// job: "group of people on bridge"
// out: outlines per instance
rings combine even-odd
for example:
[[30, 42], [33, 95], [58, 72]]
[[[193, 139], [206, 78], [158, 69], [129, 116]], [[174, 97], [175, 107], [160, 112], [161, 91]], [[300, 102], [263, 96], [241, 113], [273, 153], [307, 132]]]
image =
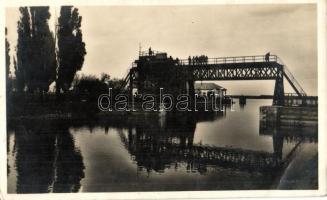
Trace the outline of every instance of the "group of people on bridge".
[[[200, 56], [192, 56], [194, 57], [189, 56], [188, 59], [188, 63], [189, 65], [202, 64], [208, 64], [208, 56], [202, 55]], [[269, 52], [265, 54], [264, 58], [266, 62], [269, 62], [270, 54], [270, 52]], [[149, 57], [150, 56], [154, 55], [154, 51], [153, 51], [150, 46], [148, 53]], [[179, 60], [177, 57], [176, 60], [177, 64], [179, 64]], [[170, 58], [172, 59], [171, 55]]]
[[200, 55], [202, 56], [196, 56], [194, 57], [193, 55], [192, 59], [190, 55], [188, 58], [189, 65], [200, 64], [207, 64], [208, 62], [208, 57], [204, 55]]

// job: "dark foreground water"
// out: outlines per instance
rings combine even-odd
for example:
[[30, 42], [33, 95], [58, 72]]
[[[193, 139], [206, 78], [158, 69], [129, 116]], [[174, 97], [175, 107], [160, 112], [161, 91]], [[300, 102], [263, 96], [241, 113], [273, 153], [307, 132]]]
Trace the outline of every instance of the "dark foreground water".
[[270, 105], [272, 101], [262, 100], [248, 101], [247, 106], [241, 107], [236, 103], [233, 111], [227, 108], [226, 112], [213, 114], [208, 113], [195, 115], [184, 113], [176, 115], [164, 114], [157, 115], [151, 114], [145, 114], [117, 117], [110, 119], [104, 118], [74, 121], [48, 120], [27, 120], [10, 123], [8, 131], [8, 193], [80, 192], [144, 191], [222, 190], [259, 189], [317, 189], [317, 168], [318, 164], [317, 139], [317, 130], [286, 129], [274, 130], [260, 128], [259, 111], [259, 105]]

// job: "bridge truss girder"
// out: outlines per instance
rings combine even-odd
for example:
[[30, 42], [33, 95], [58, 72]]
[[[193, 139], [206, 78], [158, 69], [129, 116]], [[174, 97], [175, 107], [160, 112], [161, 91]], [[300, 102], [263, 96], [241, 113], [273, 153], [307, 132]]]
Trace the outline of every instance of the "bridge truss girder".
[[202, 65], [190, 66], [186, 67], [192, 72], [192, 77], [194, 81], [203, 81], [236, 80], [275, 80], [274, 96], [273, 101], [273, 105], [284, 105], [284, 84], [283, 80], [284, 76], [283, 66], [275, 62], [264, 62], [260, 63], [242, 63], [222, 64], [214, 65], [216, 64], [206, 65]]
[[223, 64], [215, 65], [216, 64], [209, 65], [205, 65], [189, 66], [188, 68], [192, 70], [193, 78], [195, 80], [275, 80], [278, 76], [278, 71], [281, 65], [268, 63], [267, 64], [263, 63], [257, 64], [259, 63], [245, 63], [247, 64], [241, 63], [243, 64], [229, 64], [221, 65]]

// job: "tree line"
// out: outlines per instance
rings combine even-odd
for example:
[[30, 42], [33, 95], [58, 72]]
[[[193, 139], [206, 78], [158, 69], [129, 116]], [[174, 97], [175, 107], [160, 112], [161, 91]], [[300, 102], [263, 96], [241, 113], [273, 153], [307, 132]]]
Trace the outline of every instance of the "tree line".
[[[85, 44], [83, 40], [81, 26], [82, 18], [79, 14], [78, 9], [72, 6], [62, 6], [60, 10], [60, 15], [55, 30], [55, 34], [49, 29], [49, 20], [51, 16], [49, 7], [19, 7], [20, 17], [17, 26], [18, 40], [17, 38], [16, 55], [13, 60], [14, 73], [10, 73], [10, 58], [9, 54], [10, 48], [7, 38], [7, 28], [6, 31], [6, 68], [7, 92], [11, 88], [18, 92], [41, 93], [45, 93], [49, 91], [50, 86], [54, 81], [56, 84], [56, 93], [66, 93], [72, 85], [76, 72], [82, 69], [86, 53]], [[14, 81], [10, 83], [9, 78], [15, 75]]]

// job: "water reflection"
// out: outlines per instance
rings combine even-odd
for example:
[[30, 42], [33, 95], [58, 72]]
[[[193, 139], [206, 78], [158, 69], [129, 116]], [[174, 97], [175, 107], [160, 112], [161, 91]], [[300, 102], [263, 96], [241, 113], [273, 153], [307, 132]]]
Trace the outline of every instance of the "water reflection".
[[291, 127], [268, 127], [264, 121], [260, 121], [260, 129], [259, 131], [260, 135], [268, 135], [273, 137], [278, 134], [280, 138], [281, 137], [286, 141], [290, 143], [292, 142], [311, 143], [317, 143], [318, 141], [318, 128], [317, 126], [309, 127], [289, 128]]
[[[14, 158], [15, 164], [10, 166], [9, 177], [15, 175], [18, 180], [7, 178], [16, 184], [16, 188], [8, 188], [10, 193], [75, 192], [140, 191], [169, 190], [208, 190], [253, 189], [277, 189], [281, 179], [286, 181], [285, 172], [295, 157], [302, 157], [302, 162], [316, 155], [317, 129], [299, 129], [271, 128], [259, 123], [258, 117], [250, 118], [257, 114], [247, 109], [253, 109], [249, 101], [247, 106], [237, 108], [236, 112], [200, 113], [196, 115], [189, 113], [169, 113], [165, 115], [141, 114], [102, 117], [75, 121], [62, 121], [58, 120], [38, 121], [28, 120], [9, 125], [12, 134], [8, 139], [8, 144], [13, 143], [8, 150], [14, 156], [8, 156], [9, 162]], [[229, 145], [228, 140], [224, 140], [230, 135], [237, 135], [240, 131], [234, 124], [235, 120], [244, 119], [258, 125], [244, 126], [241, 134], [251, 136], [252, 143], [241, 146]], [[255, 142], [261, 142], [266, 147], [269, 142], [273, 150], [255, 147]], [[305, 144], [314, 144], [310, 148], [313, 153], [306, 153]], [[315, 188], [318, 181], [314, 182], [304, 188]], [[205, 132], [201, 129], [204, 125], [213, 127]], [[208, 143], [206, 137], [215, 139], [212, 143]], [[297, 176], [301, 177], [301, 172], [296, 172]], [[238, 139], [246, 143], [250, 141]], [[228, 129], [222, 127], [227, 125]]]
[[13, 129], [15, 133], [14, 150], [16, 152], [15, 161], [17, 176], [16, 193], [27, 193], [62, 192], [77, 192], [80, 187], [80, 181], [84, 176], [83, 168], [84, 169], [82, 154], [74, 147], [74, 141], [71, 134], [69, 133], [67, 124], [54, 121], [41, 121], [43, 122], [29, 120], [15, 125]]
[[[197, 119], [186, 117], [172, 117], [162, 129], [155, 120], [149, 121], [145, 121], [134, 128], [129, 128], [127, 136], [120, 132], [121, 139], [131, 155], [136, 162], [139, 170], [145, 170], [148, 172], [154, 171], [163, 173], [165, 169], [173, 167], [177, 170], [179, 162], [186, 162], [188, 171], [197, 171], [203, 175], [207, 170], [207, 166], [214, 167], [221, 167], [232, 168], [241, 170], [265, 172], [278, 176], [278, 172], [284, 169], [289, 163], [302, 142], [317, 142], [317, 134], [311, 130], [312, 134], [308, 134], [303, 130], [297, 130], [292, 132], [283, 130], [275, 131], [269, 129], [262, 130], [261, 135], [271, 135], [273, 146], [273, 153], [236, 148], [211, 146], [193, 143], [195, 130]], [[291, 150], [283, 156], [283, 146], [285, 141], [293, 144]]]

